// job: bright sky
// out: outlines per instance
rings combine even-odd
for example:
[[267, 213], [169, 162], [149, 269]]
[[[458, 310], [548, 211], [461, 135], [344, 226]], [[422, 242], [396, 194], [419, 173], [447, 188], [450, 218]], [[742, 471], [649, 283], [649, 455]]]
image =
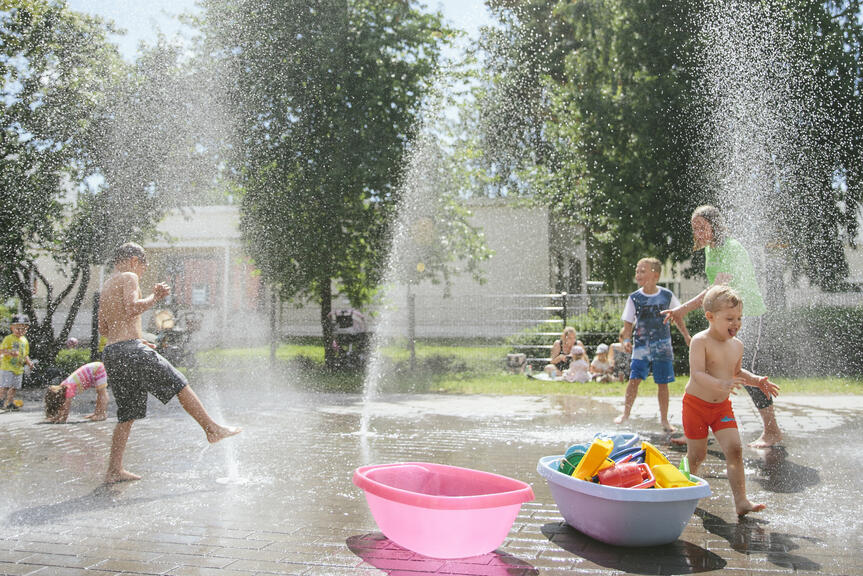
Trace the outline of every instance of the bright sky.
[[[182, 13], [196, 11], [195, 0], [148, 0], [144, 3], [140, 0], [67, 0], [68, 5], [72, 10], [91, 13], [114, 21], [116, 25], [127, 31], [126, 36], [115, 38], [125, 59], [133, 60], [140, 42], [145, 41], [152, 44], [156, 36], [156, 30], [160, 30], [171, 38], [183, 29], [176, 16]], [[470, 36], [476, 37], [480, 26], [492, 23], [483, 0], [426, 0], [428, 7], [439, 9], [454, 27], [467, 31]]]

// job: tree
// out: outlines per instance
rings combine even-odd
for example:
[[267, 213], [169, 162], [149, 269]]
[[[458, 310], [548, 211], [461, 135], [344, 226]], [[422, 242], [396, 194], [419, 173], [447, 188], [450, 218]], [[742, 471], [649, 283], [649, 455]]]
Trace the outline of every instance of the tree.
[[405, 157], [433, 83], [441, 45], [446, 34], [439, 15], [422, 13], [413, 1], [377, 2], [366, 0], [331, 2], [212, 0], [205, 2], [204, 31], [217, 64], [232, 81], [227, 88], [228, 98], [238, 115], [237, 174], [243, 191], [241, 228], [247, 249], [268, 282], [277, 287], [283, 299], [313, 299], [320, 304], [324, 346], [329, 352], [331, 329], [328, 320], [334, 288], [346, 295], [354, 307], [369, 301], [381, 278], [396, 209], [401, 195], [399, 184]]
[[[68, 11], [62, 3], [32, 0], [18, 2], [2, 14], [2, 50], [0, 60], [3, 75], [0, 131], [0, 255], [3, 283], [13, 291], [33, 323], [28, 336], [34, 341], [33, 356], [50, 365], [67, 336], [87, 287], [93, 255], [82, 242], [87, 228], [87, 200], [76, 204], [76, 197], [86, 178], [93, 173], [93, 143], [96, 139], [98, 111], [108, 95], [106, 88], [119, 61], [117, 51], [106, 42], [106, 28], [96, 19]], [[66, 278], [65, 285], [54, 288], [36, 262], [39, 256], [47, 256]], [[59, 305], [72, 294], [71, 308], [58, 336], [54, 334], [53, 317]], [[45, 298], [42, 319], [37, 317], [34, 293], [38, 285], [44, 286]]]
[[[487, 167], [517, 182], [516, 191], [528, 194], [584, 228], [592, 275], [618, 286], [629, 286], [633, 263], [645, 253], [682, 262], [691, 256], [689, 217], [696, 204], [717, 203], [749, 218], [748, 224], [738, 223], [739, 232], [756, 227], [771, 229], [771, 239], [758, 238], [760, 244], [788, 246], [789, 261], [814, 282], [826, 287], [839, 286], [847, 271], [842, 243], [854, 242], [860, 195], [860, 44], [861, 11], [859, 1], [735, 2], [644, 0], [512, 1], [493, 1], [504, 30], [488, 34], [524, 40], [517, 51], [491, 50], [492, 63], [481, 89], [493, 99], [508, 95], [498, 106], [527, 110], [542, 126], [525, 134], [516, 118], [491, 126], [514, 140], [501, 149], [517, 151], [517, 155], [500, 154], [490, 137], [484, 140]], [[770, 133], [788, 144], [781, 150], [738, 163], [722, 153], [735, 145], [715, 138], [715, 122], [756, 127], [739, 135], [752, 150], [759, 143], [758, 118], [768, 107], [778, 103], [776, 124], [794, 128]], [[741, 191], [735, 198], [764, 200], [756, 224], [744, 202], [727, 198], [734, 185]], [[717, 91], [708, 89], [711, 85], [736, 104], [749, 97], [748, 107], [726, 106], [727, 114], [717, 114]], [[740, 42], [760, 43], [764, 59], [758, 63], [743, 55]], [[717, 13], [751, 12], [761, 15], [741, 21], [717, 17]], [[771, 102], [760, 96], [777, 93], [775, 79], [784, 81], [785, 94]], [[758, 67], [759, 80], [741, 88], [741, 80]], [[717, 34], [729, 42], [717, 51]], [[773, 31], [769, 42], [759, 31]], [[738, 184], [730, 185], [728, 174], [734, 174]], [[552, 55], [558, 66], [537, 51]], [[748, 110], [738, 118], [733, 111]]]
[[699, 79], [696, 92], [700, 105], [692, 116], [701, 123], [707, 194], [726, 209], [738, 231], [756, 246], [768, 248], [768, 256], [825, 289], [840, 288], [848, 272], [844, 246], [855, 242], [862, 188], [859, 176], [863, 167], [861, 111], [861, 19], [863, 15], [860, 2], [822, 2], [799, 0], [792, 2], [750, 2], [706, 3], [693, 57]]
[[[69, 334], [88, 288], [92, 266], [103, 264], [116, 246], [128, 240], [140, 240], [152, 231], [166, 209], [183, 202], [211, 184], [212, 159], [194, 145], [210, 132], [195, 129], [192, 112], [200, 102], [191, 86], [200, 84], [200, 78], [181, 70], [178, 50], [162, 43], [143, 52], [134, 67], [126, 65], [106, 36], [111, 27], [94, 18], [70, 11], [60, 2], [28, 0], [3, 13], [1, 65], [4, 73], [3, 104], [0, 108], [0, 154], [0, 217], [2, 284], [10, 288], [33, 323], [28, 337], [33, 341], [33, 355], [48, 369]], [[69, 307], [60, 329], [55, 332], [54, 318], [62, 304]]]

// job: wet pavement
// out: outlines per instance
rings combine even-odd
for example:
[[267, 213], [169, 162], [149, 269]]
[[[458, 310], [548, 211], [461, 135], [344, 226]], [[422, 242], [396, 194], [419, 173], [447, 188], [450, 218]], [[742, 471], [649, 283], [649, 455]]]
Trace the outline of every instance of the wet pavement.
[[[360, 395], [308, 394], [264, 378], [248, 377], [229, 383], [194, 386], [211, 412], [245, 428], [241, 436], [207, 447], [203, 433], [173, 400], [167, 407], [151, 401], [149, 418], [135, 423], [126, 454], [126, 468], [145, 477], [138, 482], [101, 486], [114, 419], [95, 424], [81, 420], [94, 399], [77, 399], [68, 425], [42, 425], [39, 403], [31, 398], [20, 412], [0, 414], [0, 574], [76, 575], [151, 574], [234, 576], [264, 574], [417, 576], [422, 573], [503, 576], [575, 574], [686, 574], [719, 571], [730, 575], [786, 573], [863, 574], [863, 523], [861, 519], [863, 396], [780, 397], [776, 411], [787, 438], [782, 449], [744, 451], [750, 499], [767, 502], [768, 511], [739, 521], [734, 512], [721, 452], [713, 442], [702, 475], [709, 481], [714, 496], [702, 500], [678, 542], [660, 547], [629, 549], [605, 545], [566, 527], [535, 464], [541, 456], [562, 453], [569, 444], [590, 440], [594, 432], [615, 430], [612, 420], [619, 411], [622, 398], [389, 395], [368, 406], [371, 434], [358, 435], [364, 407]], [[524, 505], [507, 539], [496, 552], [475, 558], [448, 561], [425, 558], [397, 546], [379, 533], [361, 491], [351, 483], [351, 472], [359, 465], [401, 461], [427, 461], [481, 469], [531, 482], [537, 499]], [[658, 445], [676, 464], [684, 453], [659, 432], [655, 397], [640, 397], [628, 427]], [[745, 441], [754, 439], [760, 430], [757, 413], [747, 397], [733, 400]], [[680, 398], [672, 398], [672, 422], [680, 423]]]

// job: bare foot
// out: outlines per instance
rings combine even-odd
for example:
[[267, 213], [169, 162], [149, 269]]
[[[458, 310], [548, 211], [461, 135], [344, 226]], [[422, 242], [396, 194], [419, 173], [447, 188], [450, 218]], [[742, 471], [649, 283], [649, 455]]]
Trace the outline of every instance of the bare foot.
[[84, 417], [84, 418], [94, 422], [97, 421], [103, 421], [107, 418], [106, 414], [98, 414], [94, 413]]
[[676, 428], [668, 422], [663, 422], [662, 425], [663, 430], [667, 433], [672, 433], [676, 431]]
[[124, 470], [119, 471], [121, 472], [107, 472], [105, 479], [105, 484], [112, 484], [120, 482], [135, 481], [141, 479], [141, 476]]
[[232, 427], [218, 426], [206, 430], [207, 441], [212, 444], [229, 437], [238, 434], [243, 430], [239, 427]]
[[670, 439], [670, 443], [673, 445], [685, 446], [687, 444], [686, 439], [685, 437], [675, 437]]
[[782, 438], [781, 433], [771, 434], [763, 433], [759, 438], [754, 441], [749, 443], [748, 446], [754, 448], [765, 448], [773, 446], [781, 442]]
[[736, 509], [738, 516], [743, 516], [750, 512], [759, 512], [765, 509], [766, 505], [762, 503], [752, 503], [747, 500], [741, 505], [737, 505]]
[[621, 424], [628, 420], [628, 416], [626, 414], [622, 414], [620, 415], [614, 419], [614, 423], [617, 424]]

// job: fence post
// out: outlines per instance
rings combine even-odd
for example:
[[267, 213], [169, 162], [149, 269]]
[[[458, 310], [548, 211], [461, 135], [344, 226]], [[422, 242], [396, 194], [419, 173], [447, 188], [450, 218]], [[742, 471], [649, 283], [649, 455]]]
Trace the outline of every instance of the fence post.
[[416, 365], [415, 340], [415, 328], [416, 324], [415, 315], [415, 294], [411, 292], [410, 283], [408, 283], [407, 287], [408, 295], [408, 344], [410, 355], [410, 367], [411, 371], [415, 371]]
[[561, 313], [563, 328], [566, 328], [567, 324], [567, 295], [566, 291], [561, 293], [562, 303], [562, 311]]
[[99, 345], [98, 312], [99, 312], [100, 294], [98, 291], [93, 294], [93, 302], [91, 324], [90, 360], [91, 362], [100, 361]]
[[271, 367], [275, 365], [277, 343], [278, 335], [276, 317], [276, 311], [277, 295], [275, 290], [271, 290], [270, 330], [270, 340], [269, 361]]

